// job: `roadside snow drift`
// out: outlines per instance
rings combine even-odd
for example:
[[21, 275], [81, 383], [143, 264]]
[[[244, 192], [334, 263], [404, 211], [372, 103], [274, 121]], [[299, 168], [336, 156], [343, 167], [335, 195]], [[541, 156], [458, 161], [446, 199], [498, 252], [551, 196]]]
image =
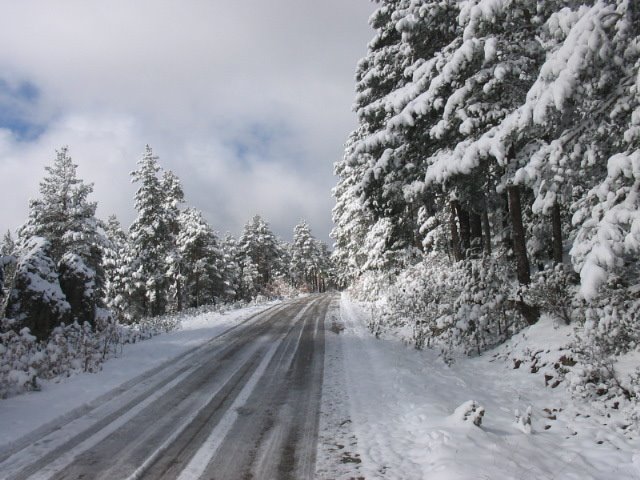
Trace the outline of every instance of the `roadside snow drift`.
[[[364, 312], [343, 294], [339, 310], [326, 320], [340, 324], [327, 333], [327, 362], [331, 361], [335, 367], [324, 380], [330, 386], [344, 379], [345, 394], [325, 388], [323, 401], [325, 405], [322, 427], [326, 430], [332, 413], [343, 411], [343, 420], [336, 419], [353, 430], [356, 438], [325, 450], [324, 459], [320, 448], [318, 471], [320, 478], [346, 478], [360, 476], [367, 478], [448, 480], [459, 479], [511, 479], [516, 480], [539, 479], [639, 479], [640, 472], [640, 444], [637, 439], [627, 438], [615, 424], [604, 425], [589, 414], [589, 405], [574, 405], [564, 388], [545, 388], [539, 376], [512, 368], [489, 352], [478, 358], [461, 358], [451, 368], [443, 363], [434, 352], [413, 350], [395, 339], [376, 340], [366, 329]], [[550, 322], [543, 322], [527, 332], [537, 340], [561, 337]], [[331, 468], [331, 456], [339, 461], [336, 451], [350, 450], [342, 468]], [[349, 434], [338, 433], [347, 439]]]
[[57, 382], [42, 381], [42, 391], [30, 392], [0, 401], [0, 454], [22, 437], [37, 429], [46, 429], [47, 425], [66, 415], [71, 415], [73, 411], [87, 406], [112, 390], [134, 380], [138, 377], [144, 378], [146, 372], [172, 362], [177, 357], [201, 345], [251, 316], [268, 307], [263, 305], [250, 307], [224, 313], [207, 313], [191, 317], [185, 317], [178, 330], [137, 343], [125, 345], [122, 355], [118, 358], [107, 361], [100, 372], [93, 374], [81, 374]]

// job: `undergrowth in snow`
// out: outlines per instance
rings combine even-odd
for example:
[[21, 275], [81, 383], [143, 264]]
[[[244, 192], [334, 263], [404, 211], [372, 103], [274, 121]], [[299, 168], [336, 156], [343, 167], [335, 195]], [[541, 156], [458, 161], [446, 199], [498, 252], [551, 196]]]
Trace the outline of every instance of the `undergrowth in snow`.
[[26, 391], [0, 401], [0, 452], [11, 443], [43, 426], [49, 425], [77, 409], [90, 404], [99, 398], [137, 379], [146, 378], [146, 372], [156, 369], [191, 350], [198, 347], [242, 321], [266, 308], [271, 304], [264, 299], [260, 303], [247, 306], [207, 307], [167, 318], [167, 322], [175, 326], [170, 332], [156, 335], [144, 341], [138, 341], [134, 344], [127, 344], [108, 360], [100, 364], [99, 371], [93, 374], [74, 374], [82, 371], [82, 367], [64, 375], [48, 379], [38, 379], [39, 391]]
[[[247, 306], [246, 302], [238, 302], [231, 304], [224, 304], [204, 306], [158, 317], [150, 317], [129, 325], [120, 324], [105, 311], [101, 312], [94, 328], [87, 322], [80, 324], [76, 322], [56, 327], [46, 341], [38, 341], [30, 332], [28, 328], [24, 328], [17, 332], [12, 328], [12, 320], [3, 319], [0, 328], [0, 398], [4, 398], [32, 390], [40, 390], [42, 380], [57, 382], [74, 374], [85, 372], [94, 373], [101, 370], [104, 362], [111, 358], [121, 355], [126, 345], [136, 343], [180, 328], [184, 320], [212, 313], [222, 313]], [[267, 299], [263, 297], [254, 298], [253, 304], [265, 303]]]

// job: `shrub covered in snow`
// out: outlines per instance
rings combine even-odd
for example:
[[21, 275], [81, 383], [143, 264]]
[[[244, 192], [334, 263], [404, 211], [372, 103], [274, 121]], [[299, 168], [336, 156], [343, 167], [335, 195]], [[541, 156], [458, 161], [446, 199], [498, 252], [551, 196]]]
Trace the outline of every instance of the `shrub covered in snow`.
[[365, 276], [351, 288], [358, 298], [371, 301], [374, 297], [378, 302], [370, 320], [370, 330], [377, 335], [389, 330], [399, 331], [407, 341], [419, 349], [430, 347], [440, 348], [447, 358], [452, 353], [459, 350], [469, 354], [478, 354], [504, 341], [526, 325], [518, 309], [519, 293], [517, 286], [512, 287], [512, 280], [507, 267], [504, 263], [486, 258], [451, 264], [448, 259], [433, 255], [418, 264], [401, 271], [393, 283], [387, 276], [378, 280], [371, 274]]
[[100, 370], [104, 361], [120, 353], [125, 344], [137, 342], [174, 329], [180, 324], [181, 316], [170, 316], [147, 318], [134, 325], [121, 325], [114, 320], [108, 311], [101, 309], [97, 312], [95, 326], [87, 322], [81, 323], [61, 324], [55, 327], [46, 340], [38, 340], [27, 327], [16, 329], [17, 320], [3, 319], [0, 328], [0, 399], [28, 390], [39, 390], [39, 381], [61, 378], [80, 372], [95, 372]]

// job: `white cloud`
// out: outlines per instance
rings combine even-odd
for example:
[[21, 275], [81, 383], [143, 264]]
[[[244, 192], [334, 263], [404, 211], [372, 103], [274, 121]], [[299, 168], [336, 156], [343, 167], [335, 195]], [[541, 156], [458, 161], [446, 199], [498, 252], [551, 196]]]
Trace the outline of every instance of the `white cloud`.
[[19, 140], [7, 135], [0, 136], [0, 185], [3, 201], [12, 206], [0, 213], [0, 226], [13, 227], [25, 217], [27, 199], [35, 194], [45, 165], [54, 157], [54, 149], [67, 143], [84, 179], [95, 182], [95, 197], [100, 203], [100, 215], [116, 211], [126, 224], [132, 217], [132, 195], [135, 187], [128, 183], [128, 176], [146, 143], [151, 144], [165, 167], [175, 170], [184, 182], [188, 201], [206, 212], [216, 229], [236, 231], [255, 212], [260, 212], [283, 235], [303, 216], [308, 219], [318, 235], [326, 239], [330, 225], [332, 164], [341, 154], [343, 142], [355, 122], [350, 110], [353, 98], [353, 73], [371, 35], [366, 21], [373, 7], [367, 0], [309, 2], [302, 0], [224, 2], [216, 0], [70, 1], [0, 0], [0, 78], [13, 83], [31, 82], [40, 92], [32, 118], [42, 122], [46, 132], [33, 141]]

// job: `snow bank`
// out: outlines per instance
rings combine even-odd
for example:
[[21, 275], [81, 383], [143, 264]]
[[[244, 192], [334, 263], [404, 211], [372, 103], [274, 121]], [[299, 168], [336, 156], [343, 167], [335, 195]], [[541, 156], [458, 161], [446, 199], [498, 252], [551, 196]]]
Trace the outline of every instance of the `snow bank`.
[[125, 345], [121, 356], [107, 361], [100, 372], [93, 374], [84, 374], [62, 379], [58, 379], [58, 383], [47, 381], [41, 382], [41, 391], [30, 392], [0, 401], [0, 452], [12, 442], [28, 433], [88, 404], [108, 392], [156, 367], [186, 352], [203, 344], [249, 316], [267, 308], [264, 304], [240, 309], [226, 313], [217, 313], [211, 312], [183, 318], [179, 329], [166, 334], [159, 335], [143, 342]]
[[[514, 369], [512, 364], [504, 362], [502, 350], [476, 358], [461, 358], [450, 368], [433, 352], [408, 349], [397, 339], [377, 340], [366, 330], [366, 312], [343, 295], [341, 302], [341, 319], [345, 328], [337, 337], [341, 345], [347, 389], [345, 397], [357, 442], [357, 453], [362, 462], [359, 470], [365, 478], [404, 479], [537, 479], [637, 479], [640, 475], [637, 454], [640, 444], [637, 438], [625, 436], [623, 428], [593, 414], [588, 404], [574, 404], [565, 389], [545, 388], [543, 375], [532, 375], [523, 368]], [[567, 330], [548, 319], [516, 336], [507, 344], [521, 348], [553, 344], [559, 349], [567, 339]], [[472, 398], [486, 410], [480, 427], [459, 420], [455, 409]], [[531, 434], [524, 434], [515, 417], [515, 411], [526, 412], [531, 405]]]

